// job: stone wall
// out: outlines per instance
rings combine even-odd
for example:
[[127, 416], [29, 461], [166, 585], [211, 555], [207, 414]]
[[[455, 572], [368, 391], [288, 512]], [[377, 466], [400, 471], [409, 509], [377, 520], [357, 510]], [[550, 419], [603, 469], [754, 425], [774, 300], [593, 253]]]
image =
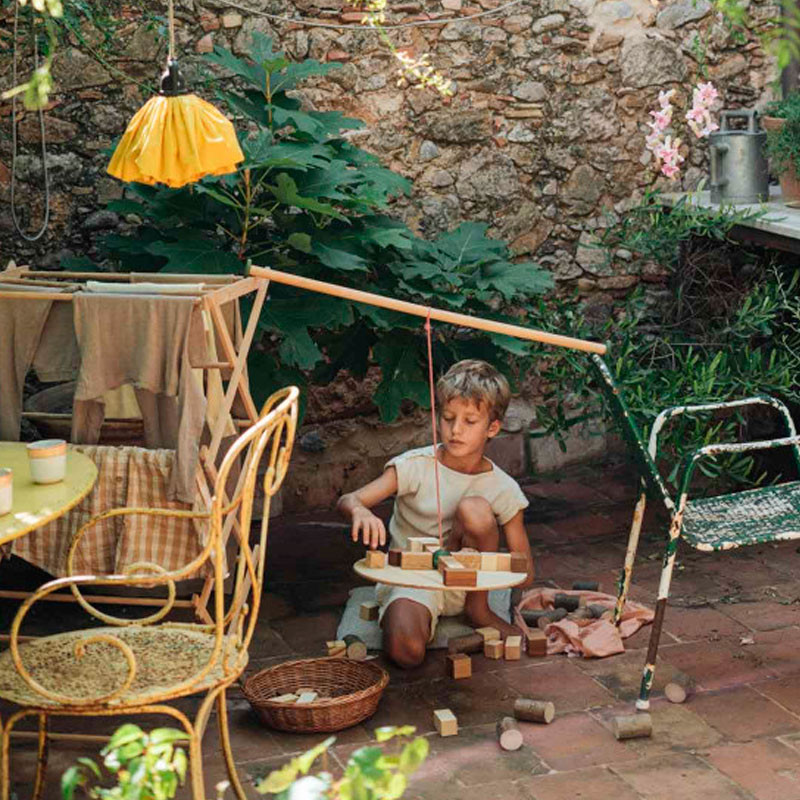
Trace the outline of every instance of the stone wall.
[[[507, 239], [520, 257], [534, 258], [553, 271], [561, 287], [581, 291], [588, 313], [602, 319], [641, 280], [656, 294], [667, 277], [657, 265], [639, 265], [621, 250], [610, 265], [592, 245], [595, 234], [630, 207], [648, 186], [681, 187], [656, 178], [644, 141], [647, 119], [661, 89], [678, 88], [677, 105], [685, 105], [693, 85], [704, 73], [719, 86], [726, 107], [764, 106], [775, 71], [753, 37], [739, 43], [705, 0], [679, 0], [654, 6], [647, 0], [522, 0], [490, 15], [466, 19], [500, 6], [500, 0], [423, 0], [391, 4], [390, 23], [438, 22], [391, 31], [393, 38], [411, 54], [431, 53], [433, 63], [457, 83], [458, 94], [448, 102], [428, 91], [397, 87], [396, 63], [371, 32], [356, 25], [361, 15], [336, 0], [267, 0], [254, 5], [269, 14], [353, 27], [336, 29], [283, 22], [247, 12], [224, 0], [178, 0], [178, 48], [188, 73], [198, 74], [200, 55], [219, 43], [245, 54], [254, 29], [271, 35], [291, 57], [341, 61], [346, 66], [303, 90], [303, 101], [319, 110], [336, 109], [365, 120], [368, 127], [351, 135], [356, 144], [380, 155], [386, 164], [414, 181], [413, 195], [396, 202], [396, 212], [424, 236], [472, 219], [490, 222], [492, 234]], [[50, 228], [42, 240], [30, 245], [13, 234], [8, 204], [10, 175], [10, 105], [0, 105], [0, 266], [9, 259], [55, 269], [64, 255], [94, 255], [94, 238], [101, 232], [130, 230], [130, 224], [102, 206], [123, 193], [122, 185], [105, 175], [109, 146], [147, 96], [140, 83], [156, 79], [166, 51], [156, 26], [142, 24], [142, 10], [122, 6], [112, 48], [105, 47], [89, 28], [84, 39], [105, 56], [101, 65], [77, 39], [61, 47], [54, 70], [58, 88], [46, 115], [52, 195]], [[336, 493], [373, 474], [387, 456], [427, 439], [427, 423], [416, 417], [383, 429], [366, 408], [357, 408], [358, 386], [338, 420], [308, 418], [325, 450], [301, 449], [288, 496], [327, 504]], [[19, 129], [23, 154], [17, 163], [22, 211], [38, 225], [42, 204], [37, 116], [24, 114]], [[706, 144], [689, 141], [682, 186], [691, 189], [706, 173]], [[778, 5], [752, 0], [750, 17], [765, 23], [778, 15]], [[8, 45], [11, 21], [9, 9], [0, 12], [0, 45]], [[10, 85], [10, 58], [0, 58], [0, 88]], [[162, 5], [141, 3], [151, 13], [164, 14]], [[585, 454], [588, 446], [577, 443], [571, 456]], [[510, 458], [519, 464], [519, 445], [512, 445]], [[529, 396], [522, 417], [533, 417]]]

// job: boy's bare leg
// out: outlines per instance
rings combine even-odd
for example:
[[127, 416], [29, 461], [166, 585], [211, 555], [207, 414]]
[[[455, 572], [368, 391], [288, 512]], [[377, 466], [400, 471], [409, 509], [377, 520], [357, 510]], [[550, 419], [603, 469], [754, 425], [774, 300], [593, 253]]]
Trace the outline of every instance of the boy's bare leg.
[[[499, 547], [499, 531], [494, 514], [488, 501], [480, 497], [469, 497], [461, 500], [456, 510], [450, 541], [451, 549], [470, 547], [481, 551], [496, 552]], [[518, 628], [506, 622], [492, 611], [488, 605], [488, 592], [467, 592], [465, 604], [465, 612], [471, 623], [477, 627], [491, 626], [498, 629], [503, 636], [522, 634]]]
[[381, 625], [383, 629], [383, 649], [387, 656], [399, 666], [403, 668], [412, 668], [420, 665], [425, 657], [427, 644], [430, 636], [432, 618], [429, 610], [423, 604], [404, 598], [398, 598], [390, 603], [383, 616]]

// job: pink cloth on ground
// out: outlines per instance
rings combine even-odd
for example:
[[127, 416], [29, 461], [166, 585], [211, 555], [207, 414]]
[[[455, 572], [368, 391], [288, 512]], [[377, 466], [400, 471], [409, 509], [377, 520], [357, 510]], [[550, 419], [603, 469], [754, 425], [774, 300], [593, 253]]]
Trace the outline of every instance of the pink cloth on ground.
[[[581, 654], [585, 657], [603, 657], [623, 652], [625, 648], [622, 640], [634, 634], [645, 624], [651, 623], [655, 612], [641, 604], [628, 600], [624, 606], [619, 628], [607, 620], [587, 620], [575, 621], [564, 619], [549, 624], [545, 630], [548, 637], [547, 655], [565, 652], [569, 654]], [[521, 610], [553, 609], [556, 593], [585, 597], [587, 605], [598, 604], [613, 610], [616, 604], [616, 597], [605, 593], [589, 591], [568, 591], [560, 589], [538, 588], [527, 592], [515, 610], [515, 623], [526, 632], [530, 630], [521, 616]]]

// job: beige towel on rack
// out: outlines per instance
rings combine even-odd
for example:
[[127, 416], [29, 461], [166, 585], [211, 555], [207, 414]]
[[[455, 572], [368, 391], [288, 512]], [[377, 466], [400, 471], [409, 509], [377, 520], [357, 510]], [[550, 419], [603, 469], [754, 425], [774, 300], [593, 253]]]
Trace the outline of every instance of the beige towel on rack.
[[72, 431], [73, 443], [97, 443], [104, 414], [103, 396], [109, 390], [127, 384], [134, 385], [144, 421], [147, 446], [175, 448], [176, 456], [169, 487], [170, 498], [192, 503], [195, 495], [195, 476], [206, 405], [202, 389], [192, 373], [191, 362], [203, 357], [204, 341], [199, 311], [192, 297], [95, 294], [77, 293], [74, 300], [76, 333], [81, 353], [81, 365], [76, 387]]
[[[15, 441], [19, 440], [23, 390], [25, 377], [33, 361], [53, 300], [48, 299], [12, 298], [0, 298], [0, 440]], [[53, 289], [43, 289], [12, 284], [0, 284], [2, 291], [48, 292], [52, 293]]]

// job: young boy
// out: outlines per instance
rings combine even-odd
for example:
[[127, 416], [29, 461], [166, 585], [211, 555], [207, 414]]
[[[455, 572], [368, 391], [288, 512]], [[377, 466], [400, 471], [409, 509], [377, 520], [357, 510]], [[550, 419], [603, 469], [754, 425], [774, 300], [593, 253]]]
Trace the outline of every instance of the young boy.
[[[523, 519], [523, 510], [529, 503], [516, 482], [484, 456], [485, 444], [498, 433], [511, 396], [507, 381], [495, 368], [483, 361], [467, 360], [455, 364], [437, 383], [436, 394], [441, 443], [437, 452], [443, 529], [446, 548], [452, 551], [467, 548], [491, 552], [499, 549], [499, 525], [503, 530], [509, 550], [525, 553], [528, 561], [527, 587], [533, 581], [533, 565]], [[383, 474], [357, 491], [341, 496], [337, 508], [352, 521], [352, 538], [374, 549], [386, 543], [384, 523], [368, 509], [392, 495], [397, 495], [389, 526], [392, 548], [407, 549], [408, 536], [438, 536], [438, 527], [433, 446], [408, 451], [388, 462]], [[380, 604], [380, 620], [384, 635], [384, 652], [400, 666], [411, 668], [421, 663], [440, 616], [450, 616], [464, 612], [475, 627], [493, 626], [505, 635], [521, 633], [490, 610], [487, 592], [468, 592], [461, 590], [433, 591], [376, 584], [376, 598]]]

